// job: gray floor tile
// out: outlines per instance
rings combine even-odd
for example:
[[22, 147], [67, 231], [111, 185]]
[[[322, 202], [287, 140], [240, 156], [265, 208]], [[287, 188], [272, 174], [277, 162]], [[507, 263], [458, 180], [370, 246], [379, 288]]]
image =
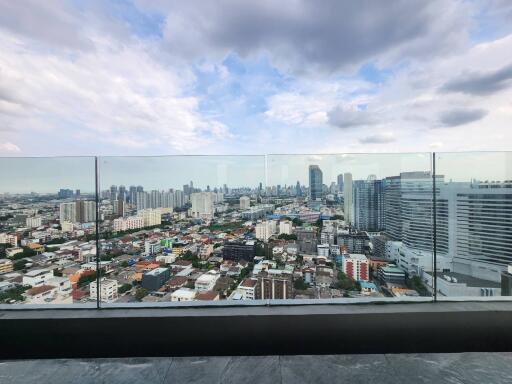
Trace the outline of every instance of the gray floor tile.
[[397, 373], [397, 376], [406, 379], [411, 377], [412, 372], [414, 372], [415, 378], [415, 383], [448, 383], [453, 384], [512, 383], [512, 354], [508, 353], [458, 353], [454, 354], [401, 354], [385, 355]]
[[346, 382], [351, 384], [362, 383], [368, 384], [375, 383], [383, 384], [390, 383], [396, 384], [398, 383], [392, 370], [383, 355], [320, 355], [318, 356], [287, 356], [281, 357], [281, 362], [282, 384], [289, 384], [312, 383], [316, 384], [329, 383], [329, 384]]
[[24, 360], [4, 362], [0, 362], [0, 383], [19, 384], [44, 384], [42, 383], [63, 384], [74, 383], [78, 384], [101, 383], [100, 366], [98, 359], [86, 360], [77, 360], [54, 359], [50, 360]]
[[229, 357], [201, 357], [197, 358], [189, 357], [179, 357], [177, 358], [173, 358], [171, 365], [165, 378], [163, 383], [188, 383], [199, 384], [203, 383], [208, 384], [221, 383], [224, 372], [227, 368], [231, 358]]
[[236, 383], [253, 384], [273, 384], [281, 382], [280, 361], [279, 356], [246, 356], [242, 357], [233, 357], [226, 368], [221, 379], [221, 383], [226, 384]]
[[128, 384], [142, 383], [147, 384], [162, 384], [172, 364], [172, 358], [128, 358], [124, 359], [99, 359], [101, 379], [103, 383]]

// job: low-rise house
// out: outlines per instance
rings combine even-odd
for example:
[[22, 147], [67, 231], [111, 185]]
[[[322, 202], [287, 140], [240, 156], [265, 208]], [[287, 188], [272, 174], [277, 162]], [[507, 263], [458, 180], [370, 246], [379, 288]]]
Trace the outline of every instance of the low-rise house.
[[254, 300], [255, 298], [255, 294], [256, 286], [258, 282], [258, 280], [253, 278], [247, 278], [243, 280], [242, 281], [237, 288], [236, 292], [240, 294], [241, 298], [241, 300]]
[[195, 287], [196, 291], [207, 291], [212, 290], [215, 286], [216, 283], [220, 276], [219, 272], [215, 270], [211, 270], [206, 273], [200, 276], [195, 282]]
[[180, 288], [171, 294], [171, 300], [172, 302], [193, 301], [195, 298], [197, 293], [194, 289], [186, 288]]
[[27, 285], [32, 287], [36, 287], [41, 286], [46, 284], [48, 280], [54, 277], [54, 272], [46, 269], [38, 269], [32, 270], [27, 272], [23, 277], [23, 285]]
[[214, 291], [204, 291], [202, 292], [198, 292], [195, 298], [195, 300], [206, 301], [215, 301], [219, 300], [219, 293]]

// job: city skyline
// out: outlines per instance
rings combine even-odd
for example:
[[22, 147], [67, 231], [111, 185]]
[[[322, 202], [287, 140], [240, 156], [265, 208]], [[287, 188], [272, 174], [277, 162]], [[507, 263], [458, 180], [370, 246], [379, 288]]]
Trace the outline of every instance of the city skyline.
[[[303, 155], [193, 156], [133, 157], [99, 157], [100, 189], [106, 189], [113, 185], [142, 185], [147, 189], [180, 189], [192, 180], [196, 186], [204, 189], [209, 185], [213, 188], [227, 184], [231, 187], [257, 187], [261, 181], [262, 186], [295, 185], [298, 180], [303, 185], [308, 185], [308, 170], [310, 165], [318, 165], [323, 172], [323, 183], [328, 186], [333, 182], [337, 183], [337, 178], [340, 173], [351, 173], [354, 180], [365, 180], [368, 176], [373, 175], [380, 179], [390, 176], [396, 176], [403, 172], [420, 171], [431, 171], [431, 153], [408, 153], [404, 154], [355, 154]], [[60, 188], [80, 189], [85, 193], [95, 191], [94, 157], [38, 158], [0, 157], [0, 179], [10, 181], [0, 185], [0, 193], [28, 193], [32, 192], [51, 193]], [[503, 181], [512, 179], [512, 152], [474, 152], [470, 153], [436, 153], [436, 165], [437, 173], [445, 176], [445, 181], [461, 181], [468, 182], [474, 179]]]

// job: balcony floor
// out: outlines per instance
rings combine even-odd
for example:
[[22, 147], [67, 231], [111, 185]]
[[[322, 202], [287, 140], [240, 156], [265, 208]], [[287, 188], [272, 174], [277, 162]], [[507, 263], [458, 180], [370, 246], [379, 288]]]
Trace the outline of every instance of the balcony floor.
[[512, 383], [512, 353], [454, 353], [452, 354], [414, 354], [286, 356], [205, 357], [94, 359], [64, 359], [0, 361], [0, 383], [42, 384], [47, 383], [184, 383], [289, 383], [293, 384], [310, 383], [314, 384], [343, 382], [352, 383], [447, 383]]

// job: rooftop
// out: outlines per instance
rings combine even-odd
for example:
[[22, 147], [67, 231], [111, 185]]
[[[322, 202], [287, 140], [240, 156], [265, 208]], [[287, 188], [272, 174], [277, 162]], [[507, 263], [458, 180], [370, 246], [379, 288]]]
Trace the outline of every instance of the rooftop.
[[156, 276], [167, 271], [169, 269], [167, 268], [156, 268], [146, 273], [146, 275], [155, 276]]

